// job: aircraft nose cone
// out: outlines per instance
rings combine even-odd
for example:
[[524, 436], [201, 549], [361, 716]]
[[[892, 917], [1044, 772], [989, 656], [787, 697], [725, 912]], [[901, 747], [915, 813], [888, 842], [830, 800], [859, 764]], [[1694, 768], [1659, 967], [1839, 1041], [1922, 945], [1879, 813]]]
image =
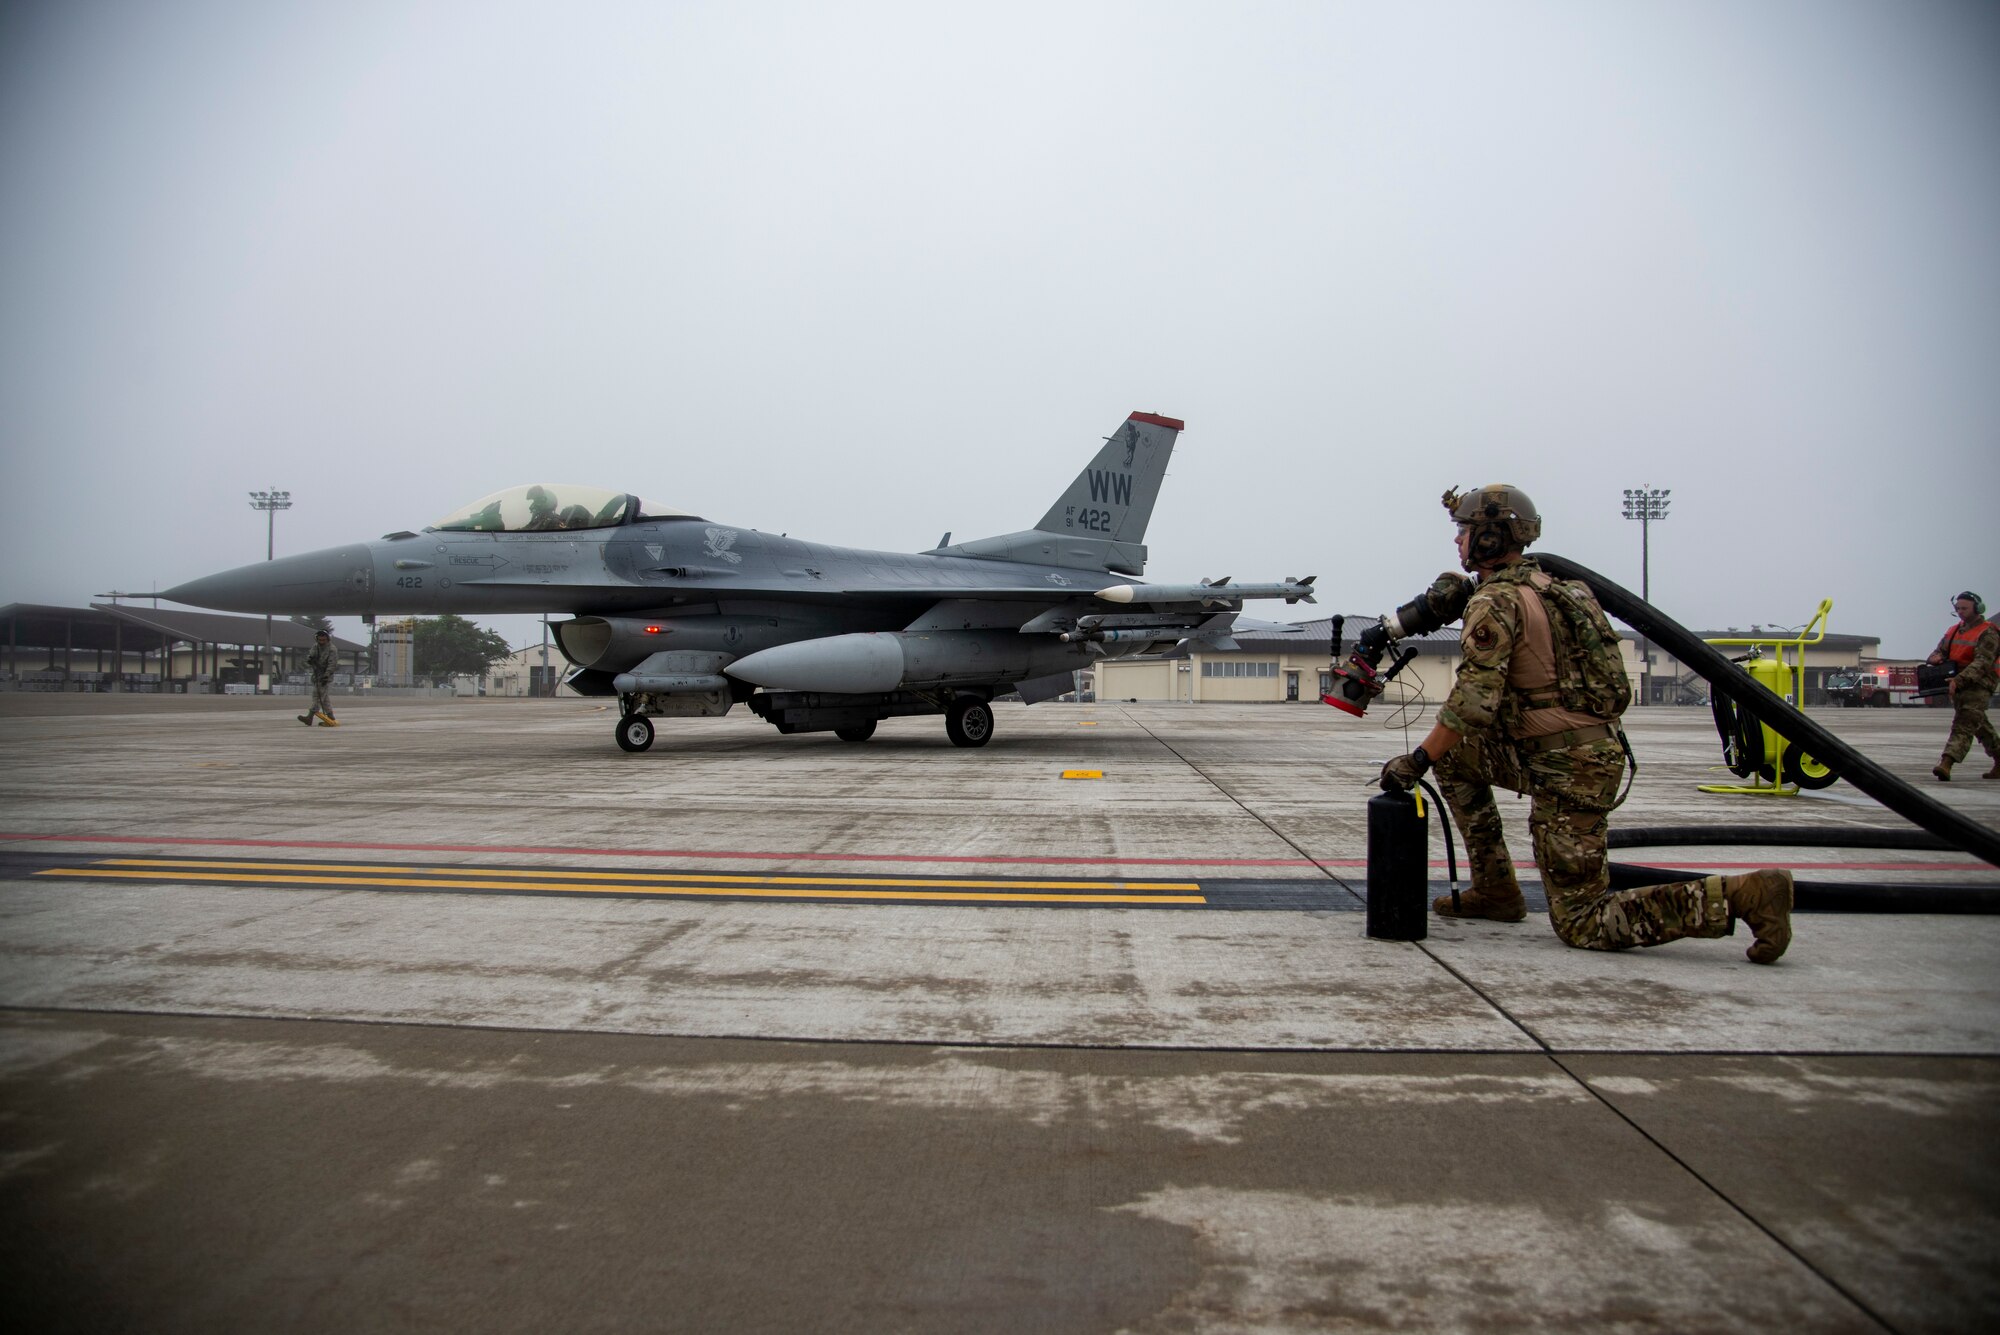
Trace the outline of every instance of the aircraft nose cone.
[[279, 614], [367, 612], [373, 589], [373, 562], [368, 549], [351, 547], [317, 551], [246, 566], [186, 582], [163, 592], [161, 596], [179, 603], [225, 611]]

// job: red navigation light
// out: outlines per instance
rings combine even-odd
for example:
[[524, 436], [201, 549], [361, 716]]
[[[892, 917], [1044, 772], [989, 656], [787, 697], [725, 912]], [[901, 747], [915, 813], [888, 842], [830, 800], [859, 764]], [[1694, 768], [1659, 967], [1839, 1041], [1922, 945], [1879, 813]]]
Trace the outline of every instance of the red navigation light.
[[644, 633], [651, 635], [656, 635], [662, 633], [663, 628], [659, 625], [655, 624], [653, 625], [648, 625], [644, 627]]

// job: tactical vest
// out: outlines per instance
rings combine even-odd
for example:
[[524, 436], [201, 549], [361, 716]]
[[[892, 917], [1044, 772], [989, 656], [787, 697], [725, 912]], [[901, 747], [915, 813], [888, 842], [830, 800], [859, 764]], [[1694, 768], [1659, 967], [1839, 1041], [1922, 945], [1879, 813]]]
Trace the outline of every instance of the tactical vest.
[[1988, 630], [1994, 628], [1991, 623], [1982, 619], [1969, 626], [1959, 623], [1953, 626], [1947, 636], [1946, 658], [1962, 667], [1970, 664], [1974, 658], [1977, 642]]
[[1550, 579], [1545, 588], [1530, 581], [1545, 572], [1531, 559], [1524, 559], [1482, 576], [1486, 581], [1515, 583], [1542, 597], [1554, 642], [1557, 683], [1544, 699], [1529, 699], [1528, 706], [1559, 704], [1562, 708], [1608, 720], [1617, 718], [1630, 706], [1632, 695], [1617, 636], [1589, 588], [1581, 582]]

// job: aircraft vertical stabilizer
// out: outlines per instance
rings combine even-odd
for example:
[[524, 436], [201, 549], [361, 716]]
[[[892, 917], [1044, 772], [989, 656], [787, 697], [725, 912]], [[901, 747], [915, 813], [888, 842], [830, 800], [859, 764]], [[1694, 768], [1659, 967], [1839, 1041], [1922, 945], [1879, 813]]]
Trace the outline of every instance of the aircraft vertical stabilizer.
[[1035, 527], [1041, 532], [1096, 537], [1119, 543], [1141, 544], [1179, 431], [1185, 429], [1182, 421], [1148, 413], [1134, 412], [1128, 418]]
[[1182, 422], [1155, 414], [1134, 412], [1113, 434], [1033, 529], [935, 548], [928, 554], [974, 556], [1137, 575], [1144, 571], [1147, 552], [1143, 539]]

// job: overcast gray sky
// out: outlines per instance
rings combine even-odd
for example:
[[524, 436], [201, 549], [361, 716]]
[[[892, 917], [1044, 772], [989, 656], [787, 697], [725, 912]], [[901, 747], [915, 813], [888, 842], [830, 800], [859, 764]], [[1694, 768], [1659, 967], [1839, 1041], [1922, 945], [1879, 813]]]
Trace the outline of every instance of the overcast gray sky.
[[1889, 654], [1926, 652], [1967, 584], [2000, 606], [2000, 4], [1931, 2], [710, 4], [23, 0], [0, 8], [0, 447], [10, 505], [0, 599], [79, 604], [102, 590], [160, 587], [262, 557], [265, 527], [245, 492], [289, 487], [298, 502], [276, 525], [281, 555], [427, 523], [477, 495], [533, 479], [600, 483], [733, 524], [899, 550], [1030, 526], [1128, 410], [1188, 421], [1149, 535], [1154, 578], [1320, 576], [1332, 609], [1388, 609], [1452, 562], [1443, 488], [1511, 479], [1543, 507], [1547, 547], [1638, 587], [1640, 527], [1619, 517], [1624, 487], [1672, 487], [1671, 517], [1652, 531], [1653, 601], [1695, 628], [1800, 622], [1829, 595], [1835, 631], [1879, 634]]

